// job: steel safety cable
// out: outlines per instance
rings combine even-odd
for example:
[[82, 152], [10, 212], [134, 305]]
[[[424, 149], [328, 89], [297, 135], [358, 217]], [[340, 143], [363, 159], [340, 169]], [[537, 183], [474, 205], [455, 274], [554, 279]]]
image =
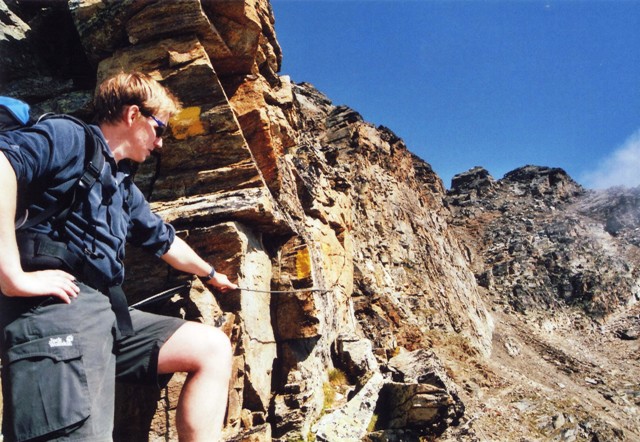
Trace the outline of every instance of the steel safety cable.
[[[144, 299], [130, 306], [130, 308], [138, 308], [172, 297], [177, 294], [190, 289], [191, 287], [191, 283], [185, 283]], [[331, 292], [331, 290], [325, 289], [310, 288], [304, 289], [280, 290], [265, 290], [244, 288], [242, 287], [237, 287], [236, 290], [260, 293], [281, 294], [290, 294], [306, 292]]]
[[326, 289], [309, 288], [303, 289], [281, 290], [268, 290], [252, 289], [240, 287], [237, 287], [237, 290], [253, 292], [260, 293], [283, 294], [288, 294], [304, 292], [329, 292], [332, 290]]

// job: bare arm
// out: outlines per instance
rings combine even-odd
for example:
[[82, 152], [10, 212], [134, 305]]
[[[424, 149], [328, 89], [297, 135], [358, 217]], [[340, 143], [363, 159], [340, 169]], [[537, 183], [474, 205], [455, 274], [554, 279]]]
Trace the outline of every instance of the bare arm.
[[4, 190], [0, 201], [0, 243], [2, 250], [0, 257], [0, 291], [6, 296], [12, 297], [55, 296], [69, 304], [71, 298], [77, 296], [79, 289], [74, 282], [75, 277], [61, 270], [48, 270], [33, 272], [24, 272], [21, 266], [15, 231], [15, 221], [17, 194], [17, 181], [15, 173], [4, 153], [0, 151], [0, 189]]
[[[180, 238], [176, 236], [169, 250], [161, 258], [175, 269], [200, 276], [204, 276], [208, 275], [211, 269], [211, 265], [205, 261], [185, 242]], [[206, 282], [223, 292], [236, 289], [237, 285], [229, 281], [226, 275], [216, 272], [214, 277]]]

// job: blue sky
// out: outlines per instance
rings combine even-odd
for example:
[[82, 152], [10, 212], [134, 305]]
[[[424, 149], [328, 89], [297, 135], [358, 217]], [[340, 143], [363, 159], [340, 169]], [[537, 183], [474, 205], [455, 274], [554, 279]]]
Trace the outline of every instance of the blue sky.
[[502, 1], [359, 0], [272, 0], [277, 38], [283, 50], [282, 75], [289, 75], [294, 82], [310, 82], [337, 105], [347, 105], [360, 113], [367, 122], [388, 127], [404, 140], [410, 150], [431, 164], [448, 188], [452, 177], [475, 166], [483, 166], [497, 179], [515, 168], [530, 164], [563, 168], [578, 182], [591, 188], [625, 185], [632, 187], [640, 185], [640, 0]]

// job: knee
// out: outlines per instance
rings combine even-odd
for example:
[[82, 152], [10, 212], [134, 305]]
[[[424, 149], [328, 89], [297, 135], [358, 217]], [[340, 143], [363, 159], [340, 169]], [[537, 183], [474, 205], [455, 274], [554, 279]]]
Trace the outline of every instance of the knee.
[[200, 372], [209, 372], [225, 376], [230, 375], [232, 359], [232, 348], [229, 338], [219, 329], [196, 322], [185, 322], [168, 341], [163, 344], [160, 350], [158, 360], [158, 373], [186, 372], [194, 374]]
[[232, 347], [229, 338], [219, 329], [207, 326], [199, 336], [201, 350], [199, 353], [201, 364], [204, 366], [215, 366], [218, 370], [223, 369], [227, 369], [230, 371], [232, 360]]

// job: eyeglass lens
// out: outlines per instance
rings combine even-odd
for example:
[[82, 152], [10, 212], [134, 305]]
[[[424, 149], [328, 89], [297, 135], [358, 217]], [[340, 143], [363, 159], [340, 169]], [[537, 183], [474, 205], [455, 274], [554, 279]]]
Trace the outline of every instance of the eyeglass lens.
[[153, 115], [149, 116], [156, 122], [157, 126], [155, 126], [155, 130], [156, 136], [157, 138], [161, 138], [166, 133], [167, 127], [165, 124]]

